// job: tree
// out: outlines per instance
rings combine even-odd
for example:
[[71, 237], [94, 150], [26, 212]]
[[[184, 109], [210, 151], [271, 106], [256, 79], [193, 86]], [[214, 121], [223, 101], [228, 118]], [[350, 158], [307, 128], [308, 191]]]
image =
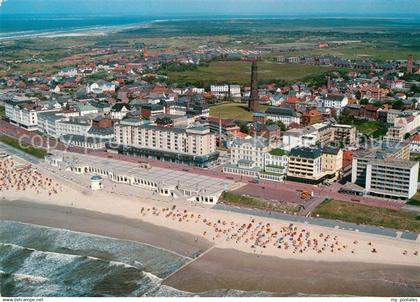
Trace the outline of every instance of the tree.
[[360, 103], [361, 105], [365, 105], [369, 104], [369, 100], [365, 98], [361, 100], [360, 99]]
[[273, 120], [269, 119], [266, 121], [266, 125], [268, 126], [273, 125], [275, 124]]
[[167, 117], [160, 117], [162, 118], [157, 118], [156, 120], [156, 124], [159, 125], [164, 125], [162, 126], [173, 124], [173, 122], [171, 118]]
[[358, 90], [355, 95], [356, 97], [356, 99], [360, 100], [362, 96], [360, 91]]
[[379, 107], [383, 106], [382, 105], [382, 102], [378, 100], [379, 101], [376, 101], [374, 102], [374, 106]]
[[393, 110], [394, 109], [401, 110], [404, 108], [404, 102], [400, 100], [395, 101], [392, 105]]
[[282, 131], [286, 131], [287, 128], [286, 127], [284, 123], [280, 121], [279, 122], [278, 120], [277, 125], [280, 129]]
[[244, 124], [246, 125], [243, 125], [240, 127], [240, 131], [244, 133], [249, 134], [250, 130], [251, 129], [247, 126], [249, 125]]
[[406, 133], [404, 136], [404, 140], [406, 140], [410, 137], [410, 133]]

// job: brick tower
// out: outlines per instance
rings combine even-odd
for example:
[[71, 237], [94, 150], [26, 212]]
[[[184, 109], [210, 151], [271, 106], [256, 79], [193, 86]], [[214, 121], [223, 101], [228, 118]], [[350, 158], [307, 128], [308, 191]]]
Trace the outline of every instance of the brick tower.
[[412, 73], [413, 71], [413, 56], [411, 55], [408, 56], [407, 65], [407, 73]]
[[251, 82], [251, 91], [249, 100], [248, 105], [248, 109], [252, 112], [258, 112], [259, 110], [259, 96], [258, 91], [257, 70], [257, 63], [255, 59], [252, 61]]

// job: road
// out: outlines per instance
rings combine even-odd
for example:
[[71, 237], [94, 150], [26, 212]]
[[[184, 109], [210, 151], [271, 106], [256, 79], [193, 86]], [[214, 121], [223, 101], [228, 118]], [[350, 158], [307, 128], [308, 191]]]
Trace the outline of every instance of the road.
[[41, 162], [38, 159], [22, 151], [16, 149], [8, 145], [1, 142], [0, 143], [0, 149], [4, 150], [8, 154], [17, 156], [33, 164], [38, 164]]

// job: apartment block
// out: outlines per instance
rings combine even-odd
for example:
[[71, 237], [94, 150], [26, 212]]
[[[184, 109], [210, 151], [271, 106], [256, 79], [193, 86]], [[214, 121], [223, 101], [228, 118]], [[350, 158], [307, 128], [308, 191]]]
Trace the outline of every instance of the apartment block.
[[323, 148], [313, 147], [296, 147], [291, 150], [289, 157], [287, 179], [295, 181], [316, 184], [318, 184], [327, 180], [333, 180], [339, 177], [342, 169], [343, 157], [343, 152], [340, 148], [328, 147]]
[[231, 159], [230, 164], [226, 164], [223, 169], [224, 173], [231, 174], [240, 175], [248, 177], [273, 181], [282, 181], [287, 171], [288, 156], [284, 151], [277, 149], [272, 150], [268, 140], [262, 137], [256, 137], [249, 139], [237, 139], [232, 142], [231, 149]]
[[353, 159], [352, 168], [352, 183], [353, 183], [363, 188], [363, 190], [359, 190], [362, 194], [366, 194], [381, 197], [397, 199], [408, 199], [415, 195], [417, 191], [417, 187], [419, 168], [419, 162], [396, 159], [381, 159], [365, 157], [357, 157]]
[[291, 150], [289, 156], [289, 163], [288, 168], [287, 179], [290, 180], [305, 182], [310, 183], [317, 183], [321, 182], [324, 175], [322, 171], [322, 153], [320, 148], [296, 147]]
[[333, 131], [333, 136], [334, 138], [333, 140], [337, 146], [339, 144], [346, 145], [352, 145], [356, 143], [357, 135], [356, 127], [355, 126], [339, 124], [335, 124], [331, 126], [331, 127]]
[[119, 146], [115, 149], [120, 153], [173, 162], [190, 164], [200, 166], [206, 166], [212, 161], [218, 159], [218, 153], [216, 150], [216, 137], [208, 128], [202, 127], [181, 128], [171, 127], [164, 127], [148, 124], [133, 126], [128, 124], [120, 123], [114, 127], [115, 142]]

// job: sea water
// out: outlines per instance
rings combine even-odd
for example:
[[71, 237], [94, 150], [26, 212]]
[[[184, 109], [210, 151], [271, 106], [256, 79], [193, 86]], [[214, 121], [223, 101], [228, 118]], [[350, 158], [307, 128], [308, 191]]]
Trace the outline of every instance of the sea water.
[[[60, 229], [10, 221], [0, 221], [0, 290], [1, 296], [5, 296], [82, 297], [105, 297], [120, 296], [127, 297], [150, 296], [193, 296], [197, 294], [183, 291], [161, 284], [163, 279], [192, 259], [191, 258], [160, 248], [138, 242], [123, 240]], [[266, 296], [271, 294], [262, 292], [246, 292], [235, 290], [220, 289], [199, 294], [201, 296]]]

